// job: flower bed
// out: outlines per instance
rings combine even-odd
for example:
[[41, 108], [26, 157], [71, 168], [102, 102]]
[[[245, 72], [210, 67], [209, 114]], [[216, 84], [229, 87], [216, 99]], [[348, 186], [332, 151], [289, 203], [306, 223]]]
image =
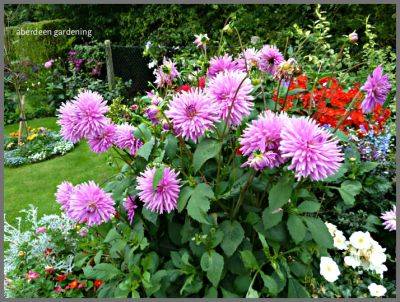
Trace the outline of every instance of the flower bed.
[[[197, 35], [194, 42], [199, 49], [192, 59], [164, 59], [155, 70], [156, 79], [152, 90], [129, 106], [117, 100], [109, 107], [100, 93], [86, 90], [61, 106], [58, 119], [63, 137], [74, 143], [86, 139], [92, 151], [99, 154], [113, 148], [124, 163], [120, 173], [102, 186], [91, 181], [75, 184], [65, 181], [57, 187], [56, 199], [67, 218], [88, 231], [75, 252], [74, 269], [79, 278], [100, 284], [95, 293], [96, 297], [132, 298], [143, 297], [249, 297], [331, 297], [393, 297], [395, 293], [395, 247], [394, 182], [395, 160], [393, 128], [391, 117], [393, 74], [388, 74], [380, 61], [364, 77], [336, 71], [336, 64], [356, 41], [355, 32], [349, 36], [339, 54], [331, 56], [328, 51], [304, 61], [300, 56], [301, 43], [285, 55], [274, 45], [257, 45], [244, 49], [242, 42], [235, 52], [224, 48], [224, 35], [240, 35], [233, 24], [227, 24], [221, 32], [221, 41], [213, 43], [205, 34]], [[53, 289], [68, 296], [70, 288], [65, 285]], [[94, 294], [75, 288], [74, 294], [88, 296]], [[313, 41], [324, 39], [319, 32], [313, 35]], [[365, 56], [375, 56], [371, 50]]]
[[51, 158], [55, 156], [64, 155], [74, 148], [74, 144], [62, 138], [62, 136], [57, 132], [49, 130], [43, 127], [38, 128], [29, 129], [29, 134], [25, 142], [18, 143], [18, 132], [11, 133], [5, 140], [4, 165], [7, 167], [17, 167], [26, 164], [38, 162]]

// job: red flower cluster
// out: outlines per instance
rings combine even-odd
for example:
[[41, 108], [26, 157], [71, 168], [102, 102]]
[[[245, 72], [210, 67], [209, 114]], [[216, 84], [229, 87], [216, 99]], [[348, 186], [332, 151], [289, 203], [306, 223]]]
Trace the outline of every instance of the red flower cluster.
[[[372, 115], [368, 117], [362, 113], [361, 104], [363, 96], [360, 90], [360, 86], [357, 82], [353, 87], [346, 91], [340, 84], [337, 79], [330, 77], [326, 77], [319, 79], [312, 91], [307, 91], [308, 78], [304, 75], [300, 75], [290, 83], [286, 99], [281, 95], [278, 102], [285, 111], [293, 109], [308, 112], [318, 122], [322, 125], [328, 124], [332, 127], [336, 127], [341, 119], [346, 114], [346, 110], [353, 99], [356, 98], [355, 105], [348, 117], [339, 127], [340, 131], [349, 127], [364, 133], [372, 129], [377, 133], [381, 131], [384, 125], [391, 114], [390, 110], [381, 106], [377, 106]], [[275, 91], [273, 95], [273, 100], [277, 102], [277, 92]]]
[[[179, 86], [176, 90], [176, 92], [186, 91], [187, 92], [191, 91], [191, 89], [195, 87], [192, 87], [188, 84], [186, 84]], [[197, 88], [204, 89], [205, 85], [205, 82], [206, 80], [204, 76], [202, 78], [201, 76], [198, 80]]]

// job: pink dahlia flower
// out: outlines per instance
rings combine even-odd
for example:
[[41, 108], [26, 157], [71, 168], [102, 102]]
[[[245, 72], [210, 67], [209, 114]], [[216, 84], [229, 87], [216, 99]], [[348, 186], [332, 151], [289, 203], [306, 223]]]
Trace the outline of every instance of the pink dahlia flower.
[[174, 79], [178, 77], [179, 73], [175, 65], [171, 60], [164, 58], [163, 60], [163, 64], [157, 68], [154, 72], [156, 76], [156, 78], [155, 82], [159, 88], [169, 86], [171, 86]]
[[239, 125], [244, 117], [249, 115], [253, 106], [253, 98], [251, 94], [253, 87], [249, 78], [245, 78], [247, 74], [239, 71], [230, 71], [228, 72], [218, 73], [208, 84], [207, 91], [219, 107], [219, 118], [225, 120], [228, 124]]
[[274, 166], [277, 166], [285, 161], [280, 157], [278, 149], [281, 139], [280, 134], [285, 122], [288, 118], [285, 113], [278, 115], [269, 110], [268, 110], [259, 115], [258, 119], [252, 121], [250, 125], [245, 129], [240, 139], [239, 140], [241, 145], [240, 150], [244, 155], [249, 155], [258, 151], [262, 153], [269, 151], [273, 151], [276, 155], [276, 161]]
[[265, 44], [261, 50], [260, 49], [259, 56], [259, 69], [264, 72], [266, 72], [272, 75], [274, 75], [276, 71], [276, 69], [284, 60], [284, 58], [282, 54], [276, 46], [266, 45]]
[[168, 118], [170, 118], [177, 134], [180, 135], [187, 140], [191, 139], [197, 143], [198, 138], [204, 134], [207, 130], [211, 129], [214, 123], [218, 118], [218, 108], [217, 106], [208, 95], [203, 92], [195, 89], [194, 91], [186, 92], [185, 91], [174, 96], [172, 101], [169, 104], [169, 109], [165, 112]]
[[117, 125], [114, 142], [116, 146], [122, 149], [128, 149], [131, 155], [134, 156], [139, 148], [143, 145], [140, 139], [135, 138], [134, 133], [135, 128], [132, 126], [128, 124], [123, 124], [121, 125]]
[[131, 224], [132, 222], [135, 214], [135, 210], [137, 207], [134, 196], [127, 196], [123, 204], [124, 207], [127, 212], [128, 219]]
[[116, 134], [117, 126], [114, 124], [110, 123], [106, 125], [105, 125], [101, 131], [100, 133], [93, 135], [88, 138], [88, 142], [90, 147], [93, 152], [97, 153], [101, 153], [105, 152], [110, 148], [111, 148], [114, 142], [115, 132]]
[[70, 141], [74, 143], [78, 142], [82, 137], [81, 133], [78, 133], [75, 129], [77, 118], [75, 102], [69, 101], [60, 106], [59, 111], [58, 119], [57, 123], [61, 126], [60, 132], [64, 139]]
[[376, 67], [372, 74], [368, 76], [367, 80], [361, 88], [366, 94], [361, 106], [363, 113], [368, 113], [372, 112], [377, 104], [383, 105], [389, 92], [390, 92], [391, 86], [387, 75], [384, 75], [382, 66], [378, 65], [380, 66]]
[[70, 208], [68, 214], [71, 219], [79, 223], [86, 223], [88, 226], [99, 225], [110, 220], [115, 213], [114, 205], [114, 201], [111, 197], [111, 193], [107, 193], [91, 180], [89, 182], [78, 185], [71, 196], [70, 203]]
[[139, 193], [139, 199], [143, 202], [145, 207], [151, 211], [156, 212], [161, 214], [164, 212], [168, 213], [177, 208], [177, 200], [179, 195], [180, 189], [180, 183], [178, 177], [178, 173], [168, 167], [166, 167], [163, 172], [163, 176], [159, 182], [156, 189], [153, 189], [153, 179], [157, 168], [149, 168], [144, 171], [137, 179], [137, 188], [140, 192]]
[[300, 117], [296, 118], [292, 117], [285, 122], [281, 132], [281, 140], [279, 149], [283, 158], [291, 158], [291, 163], [288, 168], [295, 171], [295, 175], [297, 179], [308, 177], [315, 181], [321, 180], [337, 172], [343, 160], [343, 154], [336, 139], [334, 139], [330, 133], [317, 125], [315, 121], [307, 117]]
[[207, 72], [207, 76], [211, 78], [216, 76], [219, 73], [227, 71], [232, 71], [239, 70], [238, 64], [237, 62], [233, 60], [231, 56], [227, 54], [223, 55], [225, 56], [214, 57], [210, 59], [210, 64]]
[[56, 200], [61, 206], [62, 210], [66, 213], [68, 213], [70, 206], [70, 202], [71, 196], [74, 191], [75, 187], [69, 182], [65, 181], [63, 182], [57, 186], [57, 192], [55, 193], [56, 199]]
[[[237, 60], [239, 69], [245, 72], [253, 67], [257, 67], [259, 63], [259, 51], [254, 48], [249, 48], [240, 54], [238, 59]], [[247, 64], [247, 69], [246, 68], [246, 62]]]
[[104, 114], [108, 112], [109, 108], [99, 93], [87, 90], [78, 94], [73, 101], [62, 105], [59, 111], [59, 120], [58, 122], [61, 126], [61, 133], [65, 139], [75, 142], [83, 138], [87, 138], [91, 136], [99, 134], [104, 126], [109, 123]]
[[82, 135], [80, 136], [87, 138], [92, 135], [95, 135], [101, 132], [103, 127], [109, 123], [109, 121], [104, 114], [108, 112], [109, 108], [103, 98], [99, 93], [87, 90], [80, 93], [75, 97], [76, 115], [77, 120], [76, 121], [75, 130]]
[[383, 224], [385, 229], [389, 230], [390, 231], [396, 231], [396, 207], [394, 204], [392, 210], [382, 213], [381, 218], [382, 219], [384, 220]]

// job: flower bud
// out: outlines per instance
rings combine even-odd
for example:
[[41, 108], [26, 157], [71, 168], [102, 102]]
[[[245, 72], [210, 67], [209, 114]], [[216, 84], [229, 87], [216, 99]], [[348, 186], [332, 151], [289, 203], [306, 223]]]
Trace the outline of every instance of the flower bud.
[[19, 257], [23, 257], [27, 254], [23, 251], [19, 251], [18, 254]]
[[358, 39], [358, 35], [355, 31], [351, 33], [348, 36], [349, 41], [354, 44], [357, 43]]

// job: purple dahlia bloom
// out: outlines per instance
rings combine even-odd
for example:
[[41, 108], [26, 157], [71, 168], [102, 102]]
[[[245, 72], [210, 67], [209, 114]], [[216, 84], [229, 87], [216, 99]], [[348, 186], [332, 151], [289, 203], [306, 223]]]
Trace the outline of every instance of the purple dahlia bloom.
[[264, 72], [266, 72], [272, 75], [274, 75], [278, 66], [284, 61], [284, 58], [282, 54], [276, 46], [270, 45], [264, 45], [262, 49], [260, 50], [259, 55], [259, 69]]
[[385, 229], [389, 230], [390, 231], [396, 231], [396, 205], [393, 205], [393, 206], [392, 210], [382, 213], [381, 218], [382, 219], [384, 220], [383, 224]]
[[174, 63], [169, 59], [164, 58], [163, 60], [163, 64], [157, 68], [154, 72], [156, 76], [156, 78], [155, 82], [159, 88], [168, 86], [172, 85], [172, 83], [175, 78], [179, 76], [179, 73]]
[[142, 141], [136, 138], [134, 135], [135, 128], [132, 126], [128, 124], [124, 124], [120, 125], [117, 125], [114, 140], [115, 145], [120, 148], [123, 149], [127, 149], [129, 150], [131, 155], [134, 156], [139, 148], [143, 145]]
[[294, 170], [297, 179], [308, 177], [316, 181], [321, 180], [337, 172], [343, 160], [343, 154], [336, 139], [326, 130], [318, 126], [316, 122], [308, 117], [292, 117], [285, 122], [281, 132], [281, 140], [279, 149], [283, 158], [291, 158], [291, 163], [287, 169]]
[[178, 178], [178, 173], [166, 166], [163, 172], [163, 176], [159, 182], [156, 189], [153, 189], [153, 181], [156, 170], [156, 168], [148, 168], [143, 172], [140, 175], [137, 179], [137, 188], [139, 191], [139, 199], [143, 202], [145, 207], [151, 211], [162, 214], [164, 212], [168, 213], [177, 208], [177, 201], [180, 190], [180, 182]]
[[380, 66], [376, 67], [372, 74], [368, 76], [367, 80], [361, 88], [366, 94], [361, 106], [363, 113], [368, 113], [372, 112], [377, 104], [383, 105], [389, 92], [390, 92], [391, 86], [387, 75], [384, 75], [382, 66], [378, 65]]
[[172, 100], [169, 104], [169, 109], [165, 112], [167, 117], [171, 119], [175, 132], [187, 140], [191, 139], [196, 142], [200, 136], [201, 136], [208, 130], [212, 128], [214, 122], [218, 120], [218, 108], [217, 106], [208, 95], [203, 92], [198, 90], [187, 92], [184, 91], [174, 96]]
[[215, 77], [217, 74], [226, 71], [232, 71], [239, 70], [238, 64], [237, 62], [233, 60], [231, 56], [227, 54], [224, 54], [224, 56], [214, 57], [210, 59], [210, 64], [207, 72], [207, 76], [211, 78]]
[[114, 124], [110, 123], [106, 125], [105, 125], [101, 131], [100, 133], [93, 135], [88, 138], [88, 142], [90, 147], [93, 152], [97, 153], [101, 153], [105, 152], [110, 148], [111, 148], [114, 142], [115, 132], [116, 134], [117, 126]]
[[135, 196], [127, 196], [123, 204], [124, 207], [127, 212], [128, 219], [131, 224], [132, 222], [135, 214], [135, 210], [137, 207], [135, 200]]
[[247, 74], [239, 71], [229, 71], [227, 72], [219, 73], [208, 83], [207, 92], [213, 99], [219, 108], [219, 118], [228, 122], [228, 124], [239, 125], [244, 117], [249, 115], [253, 106], [253, 98], [251, 94], [253, 87], [249, 78], [245, 78]]
[[160, 111], [158, 107], [155, 105], [149, 105], [145, 112], [145, 116], [155, 125], [159, 124], [159, 115]]
[[57, 192], [55, 193], [56, 199], [56, 200], [61, 206], [62, 210], [66, 213], [68, 213], [70, 206], [70, 200], [75, 188], [70, 182], [66, 181], [63, 182], [57, 186]]
[[107, 193], [92, 181], [87, 182], [89, 183], [83, 183], [75, 187], [74, 193], [71, 195], [70, 202], [70, 208], [68, 214], [71, 219], [79, 223], [86, 223], [88, 226], [99, 225], [110, 220], [115, 213], [114, 202], [110, 193]]

